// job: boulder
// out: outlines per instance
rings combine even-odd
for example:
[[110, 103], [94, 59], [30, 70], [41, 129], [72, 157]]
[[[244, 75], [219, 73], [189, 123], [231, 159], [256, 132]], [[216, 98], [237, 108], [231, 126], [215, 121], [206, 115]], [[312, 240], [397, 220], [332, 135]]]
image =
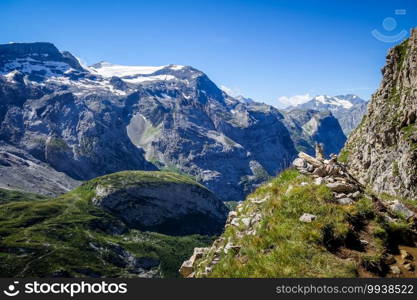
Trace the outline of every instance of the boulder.
[[257, 204], [261, 204], [267, 201], [268, 199], [268, 197], [263, 197], [265, 198], [259, 199], [256, 198], [251, 201], [252, 203]]
[[341, 169], [340, 167], [333, 163], [326, 165], [325, 168], [326, 173], [330, 175], [338, 175], [340, 173]]
[[391, 266], [390, 265], [390, 270], [392, 274], [397, 275], [401, 274], [401, 271], [399, 267], [395, 265]]
[[318, 217], [312, 214], [306, 213], [304, 213], [299, 219], [299, 221], [309, 223], [313, 221]]
[[336, 182], [332, 183], [328, 183], [326, 186], [334, 192], [341, 193], [349, 193], [357, 191], [357, 187], [353, 186], [355, 185], [344, 183], [339, 182]]
[[314, 158], [307, 154], [303, 152], [301, 152], [298, 154], [299, 158], [301, 158], [305, 161], [309, 163], [315, 167], [319, 167], [323, 166], [323, 163], [319, 160], [315, 158]]
[[414, 216], [414, 212], [407, 208], [404, 204], [397, 200], [396, 200], [392, 202], [392, 204], [388, 206], [391, 211], [395, 213], [398, 213], [402, 215], [407, 219], [413, 216]]
[[95, 186], [95, 195], [92, 200], [93, 204], [114, 215], [130, 227], [141, 230], [157, 232], [172, 235], [205, 234], [218, 234], [223, 231], [228, 212], [223, 202], [219, 199], [208, 189], [194, 181], [177, 173], [165, 172], [124, 171], [100, 177], [91, 181], [90, 185]]
[[237, 217], [237, 212], [235, 211], [230, 211], [228, 215], [228, 217], [226, 223], [230, 223], [233, 219]]
[[326, 170], [326, 168], [327, 167], [324, 166], [316, 168], [313, 172], [313, 175], [316, 175], [320, 177], [324, 177], [328, 174]]
[[314, 170], [314, 166], [310, 165], [312, 164], [307, 163], [307, 165], [305, 169], [309, 172], [313, 172]]
[[226, 254], [230, 251], [233, 251], [235, 253], [239, 252], [241, 248], [240, 246], [234, 245], [230, 242], [228, 243], [227, 243], [224, 249], [224, 253]]
[[402, 249], [400, 251], [401, 258], [404, 260], [413, 260], [413, 256], [407, 251]]
[[354, 200], [350, 198], [345, 198], [347, 197], [339, 199], [338, 198], [337, 202], [342, 205], [350, 205], [354, 203]]
[[190, 276], [193, 272], [194, 271], [194, 267], [195, 261], [203, 257], [203, 255], [210, 249], [208, 248], [197, 248], [199, 247], [195, 248], [192, 256], [188, 260], [184, 261], [179, 270], [180, 274], [185, 278]]
[[246, 218], [242, 218], [241, 221], [244, 225], [245, 227], [249, 227], [251, 223], [251, 218], [245, 217]]
[[193, 262], [190, 261], [192, 260], [186, 260], [188, 261], [184, 261], [179, 270], [179, 273], [185, 278], [189, 276], [193, 271]]
[[319, 143], [317, 143], [315, 147], [315, 153], [316, 159], [321, 160], [319, 161], [323, 161], [325, 157], [324, 158], [324, 153], [323, 144]]
[[292, 164], [297, 168], [303, 168], [307, 167], [306, 161], [304, 159], [300, 158], [296, 158], [293, 162]]
[[240, 225], [239, 219], [240, 220], [239, 218], [235, 218], [229, 223], [232, 225], [237, 227], [241, 226]]
[[410, 263], [406, 263], [405, 265], [404, 263], [404, 268], [409, 271], [412, 272], [416, 269], [415, 268], [414, 264]]
[[317, 177], [319, 178], [315, 178], [314, 183], [316, 185], [321, 185], [324, 181], [325, 180], [321, 177]]

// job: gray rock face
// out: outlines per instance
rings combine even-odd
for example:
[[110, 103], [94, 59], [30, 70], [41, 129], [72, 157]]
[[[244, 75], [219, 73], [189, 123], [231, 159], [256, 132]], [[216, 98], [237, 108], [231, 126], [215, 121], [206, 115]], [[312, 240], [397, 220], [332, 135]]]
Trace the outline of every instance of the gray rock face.
[[0, 188], [3, 188], [15, 190], [21, 190], [39, 194], [43, 194], [49, 196], [55, 196], [69, 191], [78, 186], [80, 182], [73, 179], [64, 173], [57, 171], [47, 164], [35, 158], [27, 152], [9, 145], [0, 144]]
[[364, 184], [368, 185], [379, 193], [383, 192], [404, 197], [417, 197], [417, 127], [416, 123], [417, 107], [417, 30], [413, 29], [410, 39], [388, 51], [386, 66], [382, 69], [383, 79], [379, 89], [373, 96], [368, 108], [368, 112], [360, 125], [350, 136], [344, 151], [350, 172]]
[[76, 64], [68, 53], [60, 53], [51, 43], [6, 45], [0, 48], [1, 63], [0, 68], [0, 139], [6, 144], [19, 149], [74, 179], [83, 180], [122, 170], [151, 170], [157, 168], [146, 160], [150, 160], [162, 168], [173, 168], [191, 175], [226, 200], [240, 200], [257, 185], [288, 166], [296, 154], [289, 132], [282, 123], [283, 116], [279, 111], [269, 106], [256, 103], [247, 104], [226, 95], [203, 73], [193, 68], [173, 65], [155, 68], [150, 72], [135, 71], [106, 73], [104, 69], [113, 70], [109, 64], [100, 63], [87, 70]]
[[[75, 182], [123, 170], [142, 170], [173, 169], [189, 174], [225, 200], [241, 200], [258, 185], [290, 165], [297, 152], [294, 145], [311, 149], [314, 142], [322, 142], [329, 152], [337, 152], [345, 141], [337, 122], [331, 115], [301, 112], [303, 121], [298, 121], [267, 105], [233, 98], [222, 91], [203, 73], [191, 67], [172, 65], [160, 67], [131, 67], [100, 63], [84, 69], [72, 55], [66, 52], [60, 52], [50, 43], [0, 45], [0, 137], [3, 147], [12, 147], [51, 169], [64, 174], [63, 184], [70, 187]], [[51, 186], [42, 188], [49, 175], [45, 174], [30, 181], [39, 186], [37, 192], [51, 193]], [[20, 168], [5, 166], [8, 173], [17, 178], [24, 172], [24, 166]], [[18, 184], [14, 181], [19, 188], [26, 189], [28, 185]], [[58, 187], [55, 193], [62, 192]]]
[[175, 173], [157, 172], [150, 172], [146, 173], [138, 171], [131, 171], [112, 174], [98, 179], [95, 189], [96, 194], [92, 201], [94, 205], [101, 207], [112, 214], [117, 216], [130, 227], [148, 231], [157, 232], [172, 235], [182, 235], [195, 234], [212, 235], [221, 233], [227, 216], [227, 209], [224, 205], [214, 194], [204, 187]]
[[314, 145], [321, 142], [324, 146], [325, 155], [328, 156], [333, 153], [336, 154], [342, 149], [346, 140], [346, 137], [341, 128], [337, 119], [329, 112], [322, 112], [311, 110], [306, 111], [298, 109], [294, 109], [285, 113], [284, 123], [289, 131], [294, 142], [297, 150], [301, 152], [305, 152], [311, 155], [315, 154]]
[[357, 127], [367, 110], [368, 102], [355, 95], [350, 94], [346, 95], [330, 96], [325, 95], [317, 96], [305, 103], [289, 108], [289, 110], [295, 109], [306, 110], [314, 110], [322, 112], [331, 112], [338, 121], [345, 135], [348, 136], [353, 129]]

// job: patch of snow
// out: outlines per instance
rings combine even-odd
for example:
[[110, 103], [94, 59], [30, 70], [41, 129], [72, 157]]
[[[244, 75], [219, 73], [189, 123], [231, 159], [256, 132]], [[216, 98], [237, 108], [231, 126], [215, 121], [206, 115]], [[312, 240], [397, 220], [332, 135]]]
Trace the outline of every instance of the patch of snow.
[[176, 77], [172, 75], [156, 75], [154, 76], [140, 76], [133, 78], [123, 78], [123, 81], [130, 83], [136, 84], [148, 81], [165, 81], [172, 80], [176, 79]]
[[244, 148], [240, 144], [229, 138], [221, 133], [215, 132], [217, 131], [210, 131], [212, 130], [208, 131], [206, 135], [210, 138], [221, 144], [226, 148], [234, 147], [239, 148]]
[[48, 61], [38, 61], [31, 58], [27, 58], [23, 59], [18, 59], [5, 63], [3, 69], [2, 74], [6, 74], [11, 71], [18, 70], [24, 73], [41, 72], [45, 72], [45, 76], [63, 76], [55, 71], [62, 72], [62, 73], [67, 71], [72, 68], [67, 64], [62, 62]]
[[184, 66], [182, 65], [170, 65], [169, 68], [173, 70], [180, 70], [184, 68]]
[[19, 71], [15, 70], [13, 71], [12, 71], [4, 75], [4, 77], [5, 77], [7, 81], [12, 82], [14, 82], [13, 78], [17, 72]]
[[346, 109], [350, 109], [353, 105], [350, 101], [342, 99], [335, 97], [330, 97], [326, 95], [321, 95], [313, 98], [313, 100], [314, 100], [325, 105], [341, 106], [342, 107]]
[[107, 62], [103, 62], [96, 65], [92, 66], [88, 68], [92, 73], [98, 74], [104, 77], [110, 77], [114, 76], [121, 77], [137, 75], [142, 75], [151, 74], [155, 72], [164, 68], [166, 66], [128, 66], [112, 64]]

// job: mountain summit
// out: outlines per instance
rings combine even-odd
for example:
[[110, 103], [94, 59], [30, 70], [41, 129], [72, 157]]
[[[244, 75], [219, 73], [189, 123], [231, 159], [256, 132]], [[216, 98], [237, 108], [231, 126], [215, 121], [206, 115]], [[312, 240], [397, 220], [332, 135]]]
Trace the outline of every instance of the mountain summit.
[[358, 125], [362, 117], [366, 112], [367, 106], [367, 102], [359, 97], [355, 95], [351, 94], [345, 95], [331, 96], [323, 95], [317, 96], [313, 98], [307, 102], [296, 106], [291, 106], [287, 108], [287, 110], [298, 109], [305, 110], [310, 109], [319, 111], [323, 112], [326, 111], [330, 111], [338, 120], [346, 136], [348, 136], [353, 129]]
[[[89, 67], [81, 67], [76, 58], [67, 52], [60, 52], [53, 44], [45, 43], [0, 45], [0, 56], [0, 187], [15, 188], [38, 193], [55, 195], [71, 189], [82, 181], [103, 175], [124, 170], [172, 170], [188, 174], [213, 191], [224, 201], [241, 200], [260, 183], [288, 167], [297, 152], [295, 147], [301, 144], [312, 151], [315, 142], [324, 142], [334, 153], [339, 150], [345, 140], [336, 119], [331, 116], [302, 112], [292, 117], [290, 122], [286, 122], [285, 113], [271, 106], [246, 99], [237, 99], [225, 93], [202, 72], [190, 66], [170, 65], [153, 67], [147, 66], [125, 66], [102, 61]], [[333, 118], [335, 124], [333, 134], [341, 137], [333, 148], [325, 137], [326, 126], [320, 126]]]

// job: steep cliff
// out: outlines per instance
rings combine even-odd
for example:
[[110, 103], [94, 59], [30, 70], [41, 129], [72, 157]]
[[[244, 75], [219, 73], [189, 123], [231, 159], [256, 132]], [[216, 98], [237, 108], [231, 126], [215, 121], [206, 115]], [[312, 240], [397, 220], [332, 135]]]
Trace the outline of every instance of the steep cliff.
[[179, 272], [185, 277], [232, 277], [241, 278], [264, 277], [276, 278], [287, 277], [416, 277], [417, 248], [415, 246], [417, 230], [417, 204], [411, 201], [404, 203], [397, 200], [379, 198], [365, 189], [348, 173], [344, 164], [337, 162], [337, 157], [333, 156], [330, 160], [324, 160], [321, 155], [314, 158], [301, 152], [293, 164], [295, 168], [287, 170], [258, 189], [237, 206], [236, 210], [230, 212], [223, 234], [209, 248], [196, 248], [191, 258], [182, 264]]
[[[191, 254], [193, 248], [207, 245], [212, 239], [206, 235], [216, 233], [223, 228], [226, 216], [226, 209], [222, 202], [205, 188], [187, 177], [168, 172], [154, 172], [126, 171], [97, 178], [87, 182], [70, 192], [55, 198], [48, 198], [32, 194], [0, 189], [0, 277], [177, 277], [176, 271], [184, 259]], [[180, 189], [184, 191], [182, 197], [177, 196]]]
[[[299, 127], [293, 132], [284, 123], [285, 114], [268, 105], [231, 97], [221, 90], [202, 72], [189, 66], [171, 65], [153, 67], [116, 65], [104, 62], [83, 68], [69, 52], [61, 52], [51, 43], [16, 43], [0, 46], [0, 186], [50, 195], [56, 195], [70, 190], [85, 180], [123, 170], [144, 170], [169, 169], [189, 174], [224, 200], [241, 200], [257, 186], [286, 168], [297, 154], [293, 143], [298, 141]], [[324, 136], [326, 127], [315, 126], [331, 118], [316, 117], [310, 123], [310, 135], [306, 139], [309, 149]], [[327, 149], [338, 149], [341, 143], [339, 138], [323, 139]]]
[[360, 122], [367, 109], [367, 102], [355, 95], [349, 94], [345, 95], [330, 96], [324, 95], [317, 96], [305, 103], [292, 107], [287, 108], [288, 111], [293, 109], [308, 110], [315, 110], [323, 112], [331, 112], [335, 118], [339, 121], [341, 127], [345, 135], [348, 136], [353, 129], [355, 129]]
[[417, 127], [416, 123], [417, 107], [417, 29], [413, 29], [410, 38], [390, 50], [387, 56], [385, 67], [382, 69], [383, 79], [378, 91], [374, 94], [368, 108], [368, 112], [356, 130], [351, 134], [343, 151], [342, 158], [347, 164], [351, 173], [363, 183], [379, 193], [385, 193], [412, 198], [417, 197]]
[[346, 138], [338, 121], [329, 110], [320, 112], [315, 110], [305, 110], [295, 109], [285, 113], [284, 123], [291, 133], [291, 136], [297, 150], [305, 152], [311, 155], [314, 155], [314, 147], [316, 143], [321, 143], [324, 145], [325, 155], [328, 156], [331, 154], [338, 154], [345, 144]]

